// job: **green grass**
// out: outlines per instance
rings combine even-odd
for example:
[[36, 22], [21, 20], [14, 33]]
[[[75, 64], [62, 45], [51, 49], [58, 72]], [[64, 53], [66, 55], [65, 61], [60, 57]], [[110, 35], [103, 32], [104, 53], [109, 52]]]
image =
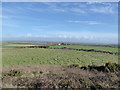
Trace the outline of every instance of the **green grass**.
[[57, 46], [59, 45], [55, 46], [50, 46], [53, 47], [65, 47], [79, 49], [91, 49], [102, 50], [114, 52], [118, 52], [118, 48], [114, 47], [110, 47], [98, 46], [90, 46], [76, 45], [65, 45]]
[[8, 48], [4, 48], [2, 52], [3, 56], [2, 54], [3, 66], [10, 65], [38, 65], [42, 64], [49, 65], [68, 65], [73, 64], [86, 65], [90, 65], [94, 64], [101, 65], [106, 63], [107, 62], [113, 62], [118, 63], [118, 56], [116, 55], [105, 54], [101, 53], [89, 52], [80, 51], [68, 50], [52, 49], [48, 49], [34, 48], [26, 48], [22, 49], [18, 48], [16, 49]]

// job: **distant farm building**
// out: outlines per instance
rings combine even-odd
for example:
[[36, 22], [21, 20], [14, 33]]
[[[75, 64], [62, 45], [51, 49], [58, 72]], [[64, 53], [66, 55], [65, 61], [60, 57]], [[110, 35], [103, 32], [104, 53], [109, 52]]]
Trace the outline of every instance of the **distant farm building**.
[[57, 45], [69, 45], [65, 43], [64, 43], [60, 43]]

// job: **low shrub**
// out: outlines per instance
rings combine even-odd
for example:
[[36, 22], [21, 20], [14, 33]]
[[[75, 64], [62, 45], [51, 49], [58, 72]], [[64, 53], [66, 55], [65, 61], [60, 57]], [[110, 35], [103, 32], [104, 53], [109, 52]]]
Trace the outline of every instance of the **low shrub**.
[[19, 70], [13, 69], [14, 70], [10, 70], [9, 72], [3, 74], [4, 77], [9, 76], [14, 77], [23, 75], [23, 72]]
[[112, 63], [109, 62], [105, 64], [105, 71], [108, 72], [120, 72], [120, 64]]

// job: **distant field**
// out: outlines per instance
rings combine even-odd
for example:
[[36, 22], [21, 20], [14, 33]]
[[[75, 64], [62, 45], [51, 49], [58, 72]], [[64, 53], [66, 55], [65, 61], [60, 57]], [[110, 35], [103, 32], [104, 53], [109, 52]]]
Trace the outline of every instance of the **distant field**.
[[[80, 45], [58, 45], [54, 46], [49, 46], [52, 47], [65, 47], [69, 48], [82, 49], [90, 49], [103, 50], [113, 52], [118, 52], [118, 48], [116, 47], [112, 47], [98, 46], [94, 46]], [[10, 43], [3, 43], [2, 47], [5, 48], [13, 48], [11, 47], [15, 48], [13, 47], [20, 47], [31, 46], [35, 46], [48, 45], [46, 44], [33, 44], [35, 43], [31, 44], [33, 43], [29, 44], [26, 44], [22, 43], [24, 44], [20, 43], [22, 44]]]
[[38, 65], [42, 64], [49, 65], [68, 65], [73, 64], [86, 65], [90, 65], [94, 64], [99, 65], [105, 64], [107, 62], [114, 62], [118, 63], [118, 56], [116, 55], [105, 54], [101, 53], [89, 52], [80, 51], [68, 50], [49, 49], [33, 48], [26, 48], [22, 49], [14, 48], [3, 48], [2, 53], [3, 66], [10, 65], [10, 66], [19, 65]]
[[56, 46], [50, 46], [53, 47], [65, 47], [69, 48], [82, 49], [91, 49], [102, 50], [114, 52], [118, 52], [118, 48], [114, 47], [110, 47], [100, 46], [88, 46], [84, 45], [86, 46], [80, 45], [59, 45], [61, 46], [58, 45]]
[[[37, 46], [38, 44], [4, 44], [2, 45], [3, 48], [12, 48], [13, 47], [14, 48], [14, 47]], [[43, 45], [41, 44], [41, 45]], [[40, 46], [40, 45], [39, 46]]]
[[19, 46], [33, 46], [33, 45], [21, 44], [9, 44], [5, 46], [16, 46], [14, 47]]

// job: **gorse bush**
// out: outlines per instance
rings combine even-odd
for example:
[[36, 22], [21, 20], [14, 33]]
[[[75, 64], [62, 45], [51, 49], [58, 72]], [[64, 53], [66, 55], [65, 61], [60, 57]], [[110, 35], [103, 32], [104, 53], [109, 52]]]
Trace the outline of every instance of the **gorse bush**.
[[105, 64], [105, 71], [108, 72], [120, 72], [120, 64], [112, 63], [109, 62]]
[[4, 74], [3, 76], [9, 76], [14, 77], [15, 76], [19, 76], [23, 75], [23, 72], [19, 70], [13, 69], [15, 70], [12, 70]]

